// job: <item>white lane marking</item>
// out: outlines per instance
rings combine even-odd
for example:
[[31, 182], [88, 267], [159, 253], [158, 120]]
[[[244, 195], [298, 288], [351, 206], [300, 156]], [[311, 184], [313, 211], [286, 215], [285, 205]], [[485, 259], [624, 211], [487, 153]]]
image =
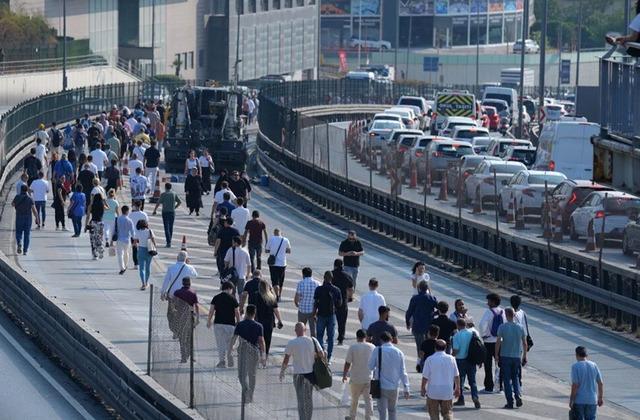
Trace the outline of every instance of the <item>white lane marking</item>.
[[26, 361], [30, 364], [32, 368], [50, 384], [65, 400], [65, 401], [77, 411], [79, 415], [86, 419], [95, 419], [83, 406], [38, 363], [11, 335], [4, 327], [0, 325], [0, 333], [22, 357]]

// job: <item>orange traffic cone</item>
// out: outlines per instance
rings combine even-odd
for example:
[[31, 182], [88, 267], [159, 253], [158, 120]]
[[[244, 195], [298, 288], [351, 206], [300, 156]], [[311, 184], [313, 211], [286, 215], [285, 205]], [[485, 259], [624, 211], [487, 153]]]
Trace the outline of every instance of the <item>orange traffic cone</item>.
[[411, 171], [410, 175], [409, 188], [413, 189], [417, 188], [417, 184], [418, 180], [417, 181], [418, 176], [417, 171], [417, 167], [415, 161], [411, 161]]
[[440, 201], [448, 201], [448, 192], [447, 177], [446, 172], [442, 172], [442, 177], [439, 194], [437, 199]]
[[[157, 203], [159, 202], [160, 192], [160, 180], [158, 176], [156, 176], [156, 180], [154, 188], [153, 195], [150, 199], [150, 203]], [[164, 178], [163, 177], [163, 182], [166, 182]]]
[[481, 214], [483, 213], [482, 204], [482, 200], [479, 186], [476, 190], [475, 198], [474, 198], [472, 214]]
[[587, 231], [587, 240], [584, 251], [582, 252], [588, 252], [595, 251], [596, 249], [595, 232], [593, 227], [593, 223], [589, 223], [589, 225]]
[[186, 235], [183, 235], [181, 246], [181, 251], [187, 251], [186, 240]]

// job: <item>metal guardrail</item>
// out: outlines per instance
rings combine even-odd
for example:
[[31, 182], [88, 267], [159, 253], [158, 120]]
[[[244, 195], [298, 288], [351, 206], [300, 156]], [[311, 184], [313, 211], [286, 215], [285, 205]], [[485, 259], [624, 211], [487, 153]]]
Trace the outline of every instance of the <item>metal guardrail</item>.
[[[23, 73], [28, 73], [50, 71], [61, 70], [63, 67], [63, 58], [51, 58], [47, 59], [28, 60], [0, 62], [0, 75]], [[67, 69], [88, 67], [95, 66], [103, 66], [108, 65], [108, 61], [103, 56], [94, 54], [88, 55], [67, 57], [66, 62]]]

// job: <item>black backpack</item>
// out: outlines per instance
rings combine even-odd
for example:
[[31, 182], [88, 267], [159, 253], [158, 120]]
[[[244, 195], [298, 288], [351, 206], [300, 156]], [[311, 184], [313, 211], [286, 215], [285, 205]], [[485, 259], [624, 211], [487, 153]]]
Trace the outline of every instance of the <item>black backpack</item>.
[[51, 139], [53, 148], [54, 147], [59, 147], [61, 143], [61, 134], [59, 130], [55, 128], [54, 127], [51, 131], [52, 137]]
[[467, 360], [471, 362], [475, 365], [479, 365], [484, 363], [487, 355], [487, 351], [485, 346], [479, 336], [474, 332], [471, 337], [468, 349]]

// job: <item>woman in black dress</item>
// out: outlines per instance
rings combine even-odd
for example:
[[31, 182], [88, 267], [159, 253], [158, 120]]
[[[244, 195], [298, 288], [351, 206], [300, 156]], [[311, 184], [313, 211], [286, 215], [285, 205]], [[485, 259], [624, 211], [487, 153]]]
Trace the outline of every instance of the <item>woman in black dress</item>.
[[199, 216], [199, 210], [203, 207], [202, 202], [202, 182], [201, 178], [198, 174], [198, 168], [193, 168], [190, 173], [187, 177], [185, 181], [186, 204], [189, 209], [190, 216], [195, 210], [196, 216]]
[[255, 297], [256, 313], [256, 321], [260, 323], [263, 327], [263, 334], [265, 342], [265, 349], [266, 357], [268, 357], [273, 330], [275, 323], [275, 319], [277, 319], [277, 328], [280, 329], [283, 327], [278, 307], [276, 296], [271, 287], [266, 280], [261, 279], [259, 285], [258, 292]]
[[64, 175], [61, 175], [58, 180], [53, 180], [53, 202], [52, 206], [55, 211], [55, 218], [56, 230], [60, 230], [60, 224], [63, 231], [67, 231], [67, 228], [65, 226], [65, 204], [67, 196], [67, 192], [64, 188], [64, 183], [66, 179]]

